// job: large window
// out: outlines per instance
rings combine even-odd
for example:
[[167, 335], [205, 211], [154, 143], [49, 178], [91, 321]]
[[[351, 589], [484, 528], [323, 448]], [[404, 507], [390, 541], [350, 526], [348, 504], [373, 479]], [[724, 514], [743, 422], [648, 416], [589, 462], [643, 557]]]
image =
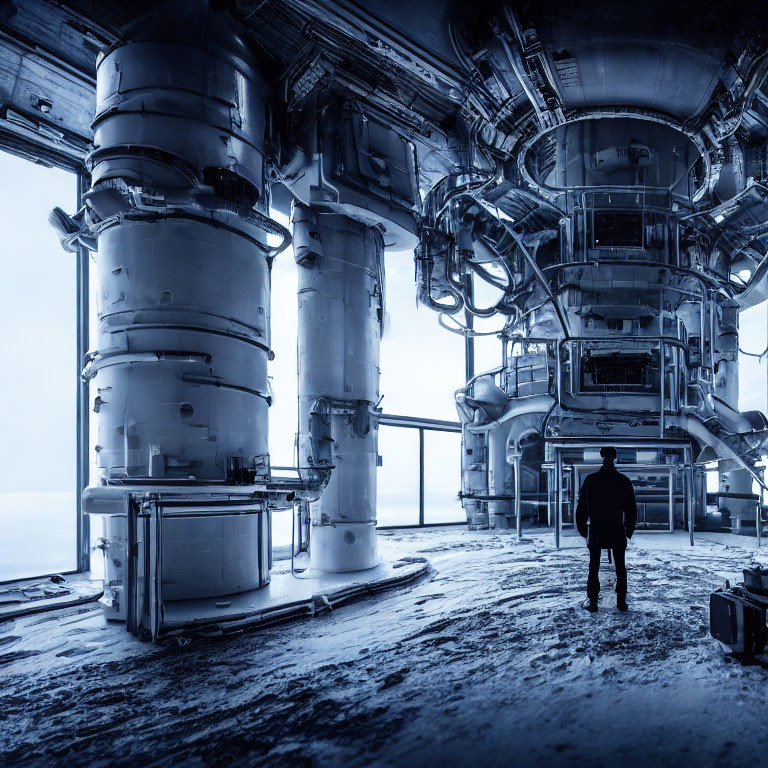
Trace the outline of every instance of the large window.
[[0, 230], [4, 233], [0, 250], [0, 347], [3, 359], [0, 391], [0, 581], [77, 569], [77, 394], [78, 390], [77, 309], [77, 256], [63, 252], [54, 231], [47, 223], [48, 214], [55, 205], [72, 211], [76, 203], [76, 178], [72, 173], [40, 166], [0, 151]]
[[764, 302], [739, 313], [739, 343], [740, 351], [738, 363], [739, 369], [739, 409], [743, 411], [752, 410], [768, 411], [768, 397], [766, 371], [766, 357], [764, 353], [768, 344], [768, 302]]
[[418, 429], [380, 425], [378, 438], [379, 454], [382, 458], [377, 474], [377, 526], [414, 526], [420, 523], [420, 446]]
[[[296, 466], [295, 437], [298, 430], [297, 374], [297, 308], [298, 268], [293, 257], [293, 250], [289, 248], [277, 256], [272, 265], [271, 280], [271, 347], [276, 357], [268, 365], [273, 398], [269, 413], [269, 438], [270, 460], [273, 467]], [[272, 514], [272, 534], [273, 546], [283, 546], [291, 543], [292, 523], [291, 510], [280, 510]], [[273, 209], [270, 214], [283, 226], [290, 227], [288, 217]], [[276, 469], [276, 474], [284, 474], [280, 469]]]
[[466, 518], [459, 499], [461, 472], [461, 434], [456, 427], [438, 427], [432, 423], [385, 417], [379, 428], [379, 452], [381, 459], [377, 480], [377, 520], [379, 527], [409, 526], [464, 523]]
[[454, 392], [465, 383], [464, 338], [448, 332], [439, 326], [437, 313], [427, 307], [417, 306], [413, 252], [386, 252], [386, 296], [387, 310], [384, 335], [381, 346], [381, 382], [380, 389], [383, 399], [381, 406], [385, 413], [438, 419], [457, 420]]
[[455, 432], [424, 430], [424, 523], [430, 524], [454, 522], [459, 523], [466, 521], [466, 515], [460, 503], [459, 494], [461, 479], [461, 433]]

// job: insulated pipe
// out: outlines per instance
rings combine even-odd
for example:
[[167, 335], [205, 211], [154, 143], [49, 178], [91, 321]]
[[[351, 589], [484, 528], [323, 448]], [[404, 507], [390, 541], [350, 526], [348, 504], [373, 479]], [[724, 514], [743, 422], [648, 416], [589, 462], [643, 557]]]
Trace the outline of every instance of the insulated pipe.
[[691, 413], [670, 416], [669, 422], [689, 433], [696, 441], [705, 446], [710, 446], [719, 460], [729, 460], [735, 464], [740, 466], [744, 473], [749, 475], [763, 490], [768, 490], [768, 484], [753, 467], [723, 440], [712, 432], [697, 414]]
[[340, 214], [322, 214], [295, 201], [291, 210], [296, 261], [299, 265], [298, 317], [299, 408], [299, 457], [301, 466], [312, 463], [307, 418], [310, 404], [320, 397], [330, 403], [334, 470], [325, 492], [311, 507], [310, 561], [313, 569], [334, 572], [363, 570], [377, 565], [376, 518], [377, 417], [374, 409], [379, 397], [379, 349], [383, 304], [383, 239], [379, 230]]

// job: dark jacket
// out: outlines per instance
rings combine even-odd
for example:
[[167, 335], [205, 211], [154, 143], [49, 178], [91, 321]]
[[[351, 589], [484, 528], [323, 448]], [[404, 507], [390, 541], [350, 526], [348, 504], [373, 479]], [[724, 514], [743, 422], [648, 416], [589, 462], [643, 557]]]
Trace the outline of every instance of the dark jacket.
[[637, 511], [633, 486], [629, 478], [617, 471], [612, 462], [606, 462], [600, 470], [587, 476], [584, 480], [579, 496], [576, 514], [576, 525], [581, 536], [586, 537], [588, 548], [626, 548], [627, 538], [631, 538], [637, 522]]

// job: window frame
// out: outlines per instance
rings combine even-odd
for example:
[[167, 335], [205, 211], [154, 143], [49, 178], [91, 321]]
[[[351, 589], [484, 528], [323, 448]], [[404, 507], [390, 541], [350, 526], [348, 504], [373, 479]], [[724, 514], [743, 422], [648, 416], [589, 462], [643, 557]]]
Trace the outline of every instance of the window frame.
[[460, 422], [456, 422], [391, 414], [380, 414], [378, 421], [378, 425], [398, 428], [418, 430], [419, 436], [419, 522], [414, 525], [391, 525], [377, 526], [377, 530], [417, 529], [422, 528], [466, 525], [466, 521], [460, 522], [455, 521], [430, 523], [425, 522], [425, 442], [424, 435], [426, 431], [461, 433], [462, 429]]
[[[83, 362], [89, 350], [90, 338], [89, 315], [89, 289], [90, 251], [80, 244], [75, 254], [76, 260], [76, 357], [77, 395], [76, 412], [77, 416], [76, 467], [76, 521], [77, 573], [90, 571], [90, 532], [89, 517], [83, 513], [82, 495], [89, 482], [89, 472], [90, 452], [89, 435], [90, 417], [88, 384], [81, 375]], [[90, 186], [90, 177], [81, 169], [76, 172], [77, 193], [76, 198], [77, 211], [82, 207], [84, 193]]]
[[[74, 370], [76, 377], [76, 426], [75, 501], [76, 507], [75, 570], [48, 572], [15, 579], [0, 580], [0, 584], [10, 584], [48, 577], [55, 575], [73, 575], [88, 572], [90, 568], [90, 530], [88, 517], [83, 513], [82, 495], [89, 482], [89, 397], [88, 386], [81, 376], [82, 365], [89, 348], [89, 277], [90, 255], [88, 250], [80, 245], [74, 255], [76, 260], [75, 273], [75, 285], [76, 321]], [[67, 164], [52, 163], [51, 167], [73, 173], [76, 187], [76, 206], [78, 211], [83, 203], [83, 195], [90, 185], [90, 178], [82, 168], [74, 168]], [[19, 152], [0, 142], [0, 152], [6, 152], [33, 163], [35, 158], [26, 153]]]

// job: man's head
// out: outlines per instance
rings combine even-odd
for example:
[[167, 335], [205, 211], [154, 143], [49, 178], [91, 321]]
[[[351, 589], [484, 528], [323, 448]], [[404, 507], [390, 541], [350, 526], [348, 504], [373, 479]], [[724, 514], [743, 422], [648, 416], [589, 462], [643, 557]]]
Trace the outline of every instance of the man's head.
[[617, 452], [615, 448], [611, 446], [605, 446], [600, 449], [600, 455], [604, 460], [604, 462], [614, 462], [617, 457]]

